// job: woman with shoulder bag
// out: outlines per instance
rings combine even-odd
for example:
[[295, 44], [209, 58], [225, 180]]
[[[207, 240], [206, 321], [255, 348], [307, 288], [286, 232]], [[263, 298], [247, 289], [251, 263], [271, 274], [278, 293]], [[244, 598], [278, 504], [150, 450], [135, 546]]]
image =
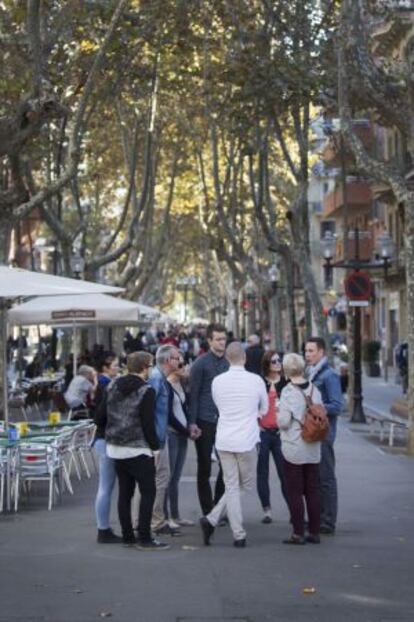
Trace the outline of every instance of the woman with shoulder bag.
[[257, 490], [263, 510], [262, 523], [267, 524], [272, 522], [269, 481], [269, 465], [270, 455], [272, 455], [279, 479], [284, 500], [288, 503], [283, 467], [283, 456], [281, 450], [280, 430], [278, 424], [278, 402], [282, 389], [286, 386], [287, 382], [283, 374], [281, 357], [275, 350], [269, 350], [264, 355], [262, 361], [262, 377], [265, 382], [269, 400], [269, 409], [266, 415], [259, 419], [260, 433], [260, 441], [257, 465]]
[[[307, 409], [307, 400], [305, 396], [309, 396], [314, 404], [322, 404], [321, 394], [318, 389], [305, 379], [304, 375], [305, 363], [303, 357], [293, 353], [284, 356], [284, 369], [286, 377], [290, 379], [290, 383], [283, 389], [279, 406], [278, 420], [281, 431], [281, 443], [284, 462], [284, 471], [293, 532], [291, 536], [282, 542], [288, 544], [301, 545], [307, 542], [316, 544], [320, 542], [319, 530], [320, 526], [320, 498], [319, 465], [321, 453], [320, 442], [306, 442], [302, 436], [302, 429]], [[309, 533], [305, 538], [304, 508], [305, 499], [309, 525]]]

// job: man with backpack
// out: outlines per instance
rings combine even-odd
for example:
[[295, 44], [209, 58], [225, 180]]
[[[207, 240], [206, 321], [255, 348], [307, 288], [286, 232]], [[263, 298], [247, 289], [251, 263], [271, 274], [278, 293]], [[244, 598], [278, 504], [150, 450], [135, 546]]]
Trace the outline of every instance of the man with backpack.
[[307, 341], [305, 347], [305, 358], [308, 365], [308, 379], [319, 389], [329, 420], [329, 433], [326, 439], [322, 441], [321, 448], [320, 476], [321, 492], [321, 519], [320, 534], [334, 535], [336, 526], [337, 512], [338, 505], [337, 484], [335, 472], [335, 462], [334, 443], [336, 435], [337, 418], [341, 413], [343, 405], [341, 386], [339, 377], [330, 366], [326, 354], [326, 343], [321, 337], [310, 337]]

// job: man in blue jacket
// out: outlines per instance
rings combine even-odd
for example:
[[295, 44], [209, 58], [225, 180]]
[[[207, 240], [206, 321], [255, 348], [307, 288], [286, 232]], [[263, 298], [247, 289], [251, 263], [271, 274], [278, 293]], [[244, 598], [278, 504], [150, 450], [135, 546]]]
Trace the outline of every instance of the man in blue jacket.
[[343, 403], [340, 378], [330, 366], [326, 354], [326, 343], [321, 337], [311, 337], [306, 341], [305, 352], [305, 357], [308, 364], [309, 380], [314, 383], [321, 393], [323, 403], [327, 410], [330, 426], [330, 431], [327, 439], [322, 442], [321, 449], [320, 475], [321, 491], [321, 524], [320, 533], [331, 535], [335, 533], [338, 505], [337, 484], [335, 472], [335, 462], [334, 443], [336, 435], [337, 417], [341, 414]]
[[180, 530], [171, 528], [166, 519], [164, 506], [170, 475], [167, 437], [169, 416], [172, 403], [171, 387], [167, 380], [167, 376], [178, 368], [181, 357], [177, 347], [167, 344], [159, 347], [156, 353], [156, 365], [149, 379], [149, 383], [155, 391], [156, 395], [155, 408], [155, 427], [160, 445], [160, 450], [156, 466], [156, 496], [154, 504], [152, 520], [152, 528], [155, 534], [180, 535]]

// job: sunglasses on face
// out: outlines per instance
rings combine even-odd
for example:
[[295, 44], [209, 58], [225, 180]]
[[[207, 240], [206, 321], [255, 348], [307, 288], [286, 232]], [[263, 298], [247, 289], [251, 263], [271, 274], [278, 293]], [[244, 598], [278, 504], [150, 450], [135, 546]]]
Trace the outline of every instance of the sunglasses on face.
[[273, 357], [271, 360], [271, 363], [274, 364], [279, 364], [281, 363], [281, 359], [277, 357]]

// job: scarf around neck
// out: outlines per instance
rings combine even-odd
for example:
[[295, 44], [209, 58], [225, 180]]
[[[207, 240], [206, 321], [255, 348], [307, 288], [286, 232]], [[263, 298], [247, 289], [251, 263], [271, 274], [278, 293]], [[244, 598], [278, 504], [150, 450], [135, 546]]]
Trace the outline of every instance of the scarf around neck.
[[312, 381], [316, 376], [319, 372], [328, 362], [327, 356], [324, 356], [317, 364], [313, 366], [309, 366], [308, 376], [310, 381]]

